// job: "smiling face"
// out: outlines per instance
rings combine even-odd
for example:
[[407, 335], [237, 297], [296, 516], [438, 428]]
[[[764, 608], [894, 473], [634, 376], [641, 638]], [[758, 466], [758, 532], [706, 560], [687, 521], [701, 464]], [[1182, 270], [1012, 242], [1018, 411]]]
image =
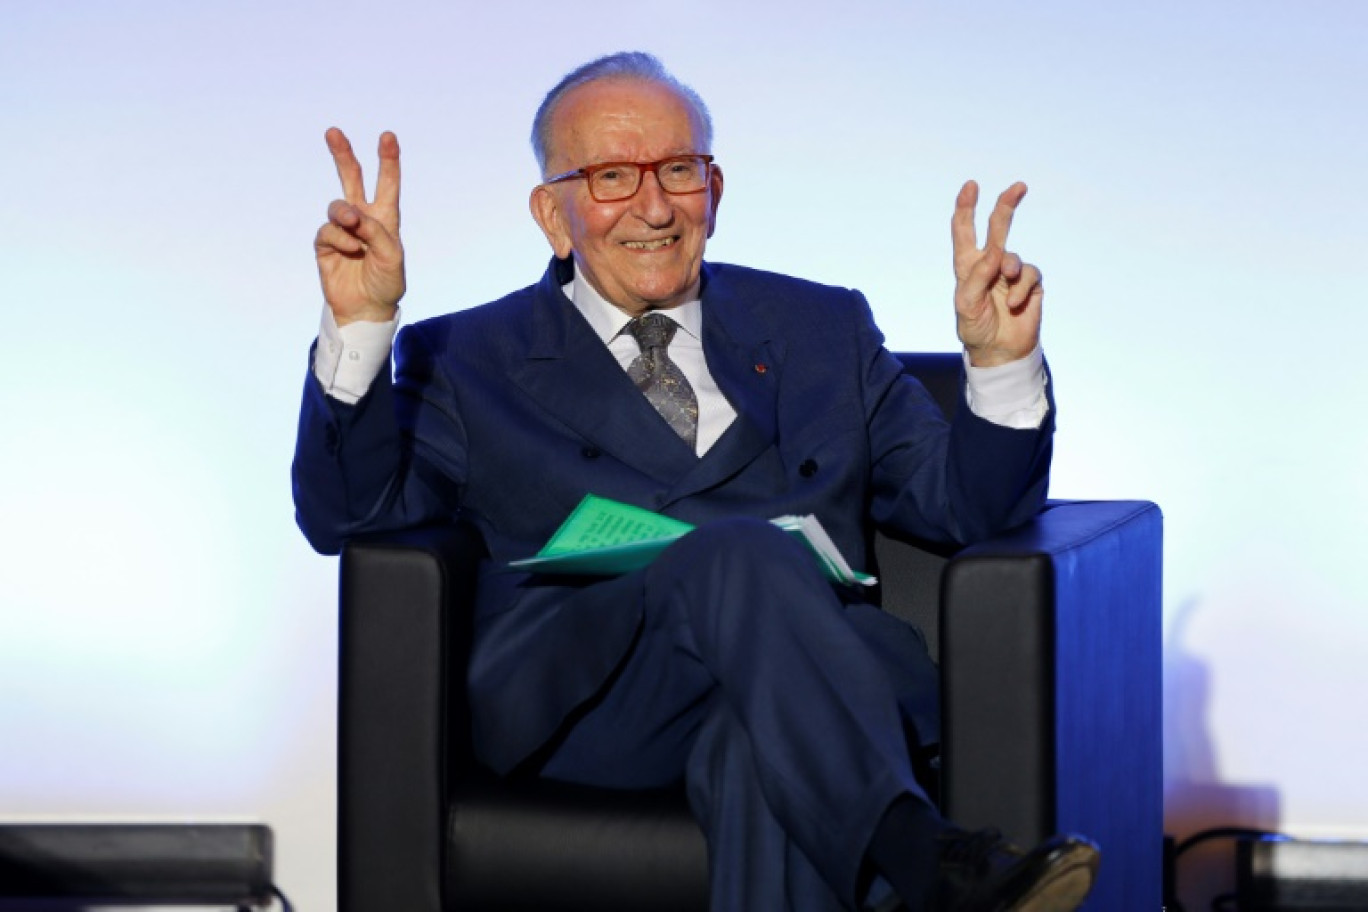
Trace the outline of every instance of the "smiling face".
[[[582, 274], [605, 299], [631, 315], [682, 304], [690, 287], [697, 281], [707, 238], [711, 235], [722, 190], [722, 173], [714, 166], [708, 187], [701, 193], [674, 195], [663, 192], [654, 174], [646, 172], [636, 195], [626, 200], [599, 204], [593, 199], [583, 179], [535, 187], [530, 202], [532, 213], [559, 258], [573, 255]], [[553, 116], [546, 172], [553, 174], [607, 161], [650, 162], [678, 154], [708, 152], [697, 145], [701, 131], [690, 105], [668, 86], [634, 79], [604, 79], [576, 87], [562, 98]]]

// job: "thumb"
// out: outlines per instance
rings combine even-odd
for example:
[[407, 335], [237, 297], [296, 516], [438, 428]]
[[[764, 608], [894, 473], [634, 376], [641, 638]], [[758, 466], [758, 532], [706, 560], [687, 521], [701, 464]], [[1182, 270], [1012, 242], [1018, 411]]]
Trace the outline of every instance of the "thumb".
[[982, 301], [1001, 273], [1004, 256], [1003, 248], [995, 246], [986, 247], [977, 262], [972, 266], [961, 287], [962, 296], [967, 299], [967, 303], [976, 304]]
[[399, 257], [401, 249], [397, 236], [391, 233], [383, 223], [358, 209], [356, 223], [352, 230], [353, 234], [363, 242], [371, 252], [383, 260], [391, 260]]

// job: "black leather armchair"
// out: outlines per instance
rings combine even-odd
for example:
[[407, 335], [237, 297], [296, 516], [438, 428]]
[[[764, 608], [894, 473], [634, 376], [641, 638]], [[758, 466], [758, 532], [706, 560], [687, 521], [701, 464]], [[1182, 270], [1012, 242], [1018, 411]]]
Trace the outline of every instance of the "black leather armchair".
[[[967, 827], [995, 825], [1022, 844], [1056, 831], [1085, 832], [1104, 848], [1100, 880], [1087, 908], [1104, 912], [1152, 912], [1161, 905], [1162, 799], [1161, 766], [1161, 513], [1151, 502], [1052, 502], [1033, 522], [998, 538], [955, 552], [882, 537], [875, 545], [884, 607], [921, 625], [942, 668], [943, 735], [938, 794], [946, 816]], [[702, 838], [679, 792], [642, 793], [559, 787], [533, 781], [496, 781], [471, 759], [463, 686], [473, 568], [483, 552], [477, 533], [460, 526], [363, 538], [347, 543], [341, 562], [338, 887], [341, 912], [471, 910], [702, 911], [707, 909], [707, 869]], [[958, 403], [959, 355], [903, 355], [903, 359], [946, 409]]]

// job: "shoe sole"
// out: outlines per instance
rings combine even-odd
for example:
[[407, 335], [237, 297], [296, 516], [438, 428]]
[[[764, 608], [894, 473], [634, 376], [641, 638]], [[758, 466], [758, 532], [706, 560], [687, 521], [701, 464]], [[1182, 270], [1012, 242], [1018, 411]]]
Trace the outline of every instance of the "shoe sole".
[[1002, 908], [1000, 912], [1075, 912], [1089, 894], [1095, 882], [1101, 855], [1095, 846], [1082, 842], [1070, 842], [1065, 844], [1050, 862], [1050, 871], [1034, 885], [1028, 893]]

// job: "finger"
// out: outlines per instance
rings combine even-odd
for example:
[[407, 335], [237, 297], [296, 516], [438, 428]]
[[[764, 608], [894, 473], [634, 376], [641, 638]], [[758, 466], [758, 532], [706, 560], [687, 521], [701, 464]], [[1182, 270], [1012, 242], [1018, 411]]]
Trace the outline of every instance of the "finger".
[[1038, 334], [1039, 328], [1040, 314], [1043, 308], [1044, 289], [1042, 285], [1035, 285], [1025, 300], [1019, 304], [1010, 306], [1010, 313], [1015, 317], [1033, 313], [1033, 321], [1037, 324], [1034, 331]]
[[985, 250], [975, 263], [957, 290], [956, 299], [957, 305], [963, 302], [975, 305], [984, 300], [989, 290], [999, 278], [1003, 253], [994, 247]]
[[1009, 251], [1004, 251], [1002, 259], [1002, 263], [1000, 269], [1001, 276], [1008, 281], [1016, 281], [1021, 275], [1023, 264], [1019, 255]]
[[346, 200], [334, 200], [329, 206], [327, 212], [329, 221], [350, 232], [356, 229], [362, 218], [362, 214], [359, 208]]
[[975, 209], [977, 204], [979, 189], [977, 183], [971, 180], [963, 185], [957, 196], [951, 225], [953, 254], [957, 260], [963, 256], [977, 249], [975, 222]]
[[986, 245], [992, 247], [1005, 248], [1007, 237], [1015, 210], [1028, 190], [1023, 182], [1016, 182], [1000, 195], [989, 219]]
[[354, 234], [342, 228], [334, 222], [329, 221], [320, 227], [316, 235], [314, 244], [316, 251], [320, 254], [331, 253], [340, 253], [347, 256], [353, 256], [363, 253], [366, 248], [365, 243]]
[[1041, 273], [1034, 265], [1026, 264], [1022, 267], [1021, 278], [1010, 286], [1007, 299], [1007, 306], [1011, 311], [1016, 312], [1023, 308], [1034, 299], [1043, 299], [1043, 278]]
[[387, 131], [381, 134], [379, 145], [379, 169], [376, 186], [375, 203], [379, 206], [391, 209], [397, 213], [400, 193], [400, 151], [397, 138], [393, 132]]
[[344, 197], [349, 202], [359, 205], [365, 203], [365, 196], [362, 169], [345, 134], [339, 128], [333, 127], [326, 130], [325, 139], [333, 158], [342, 187]]
[[337, 249], [345, 249], [351, 252], [373, 249], [384, 259], [389, 259], [398, 254], [399, 248], [394, 236], [382, 222], [367, 214], [360, 208], [342, 200], [335, 200], [328, 208], [329, 220], [328, 224], [334, 226], [338, 232], [346, 234], [358, 239], [357, 245], [339, 245]]
[[376, 256], [382, 262], [390, 262], [401, 258], [400, 247], [395, 237], [384, 223], [360, 210], [356, 210], [358, 216], [355, 226], [344, 229], [362, 241], [365, 249]]

